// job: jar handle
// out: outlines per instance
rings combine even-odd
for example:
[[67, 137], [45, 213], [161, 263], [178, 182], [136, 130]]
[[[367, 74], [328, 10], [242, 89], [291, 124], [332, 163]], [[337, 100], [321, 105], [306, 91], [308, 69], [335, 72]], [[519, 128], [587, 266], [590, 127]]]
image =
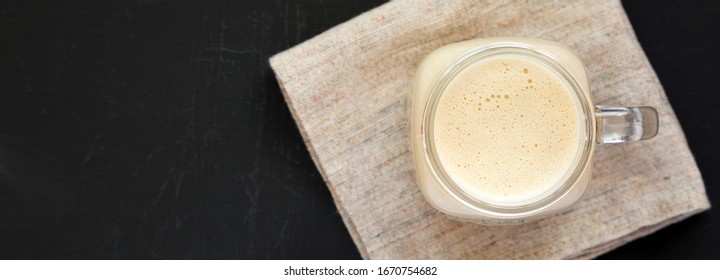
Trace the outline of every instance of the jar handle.
[[635, 107], [596, 107], [597, 129], [597, 143], [618, 143], [643, 140], [652, 138], [657, 134], [659, 125], [658, 113], [655, 108], [648, 106], [639, 106]]

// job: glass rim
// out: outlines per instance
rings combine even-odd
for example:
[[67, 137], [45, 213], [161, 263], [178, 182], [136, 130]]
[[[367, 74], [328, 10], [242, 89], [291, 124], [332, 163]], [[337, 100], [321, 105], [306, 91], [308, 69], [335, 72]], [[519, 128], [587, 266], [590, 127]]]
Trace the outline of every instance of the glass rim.
[[[590, 163], [595, 141], [594, 106], [589, 99], [588, 95], [569, 72], [562, 66], [554, 55], [544, 50], [523, 43], [501, 42], [468, 50], [451, 61], [436, 77], [432, 84], [422, 115], [421, 133], [422, 144], [425, 161], [433, 177], [448, 194], [467, 207], [490, 216], [510, 218], [526, 217], [543, 210], [558, 202], [574, 188]], [[436, 108], [442, 94], [455, 77], [468, 67], [478, 61], [502, 54], [516, 55], [527, 58], [546, 67], [560, 79], [567, 83], [575, 94], [576, 100], [580, 105], [579, 109], [584, 117], [584, 141], [580, 134], [580, 139], [578, 155], [573, 160], [572, 172], [567, 172], [560, 181], [562, 185], [547, 195], [541, 196], [526, 203], [510, 203], [505, 205], [495, 204], [480, 200], [470, 195], [457, 185], [447, 173], [440, 161], [435, 148], [433, 128]]]

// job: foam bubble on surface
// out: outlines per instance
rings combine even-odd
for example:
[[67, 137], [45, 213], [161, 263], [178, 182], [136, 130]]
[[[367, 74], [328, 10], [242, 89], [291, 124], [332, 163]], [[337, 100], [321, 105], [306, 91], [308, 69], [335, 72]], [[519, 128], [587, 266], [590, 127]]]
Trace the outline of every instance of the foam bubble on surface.
[[578, 119], [579, 112], [572, 97], [573, 92], [569, 91], [558, 77], [548, 70], [532, 61], [516, 58], [499, 58], [477, 62], [462, 71], [449, 85], [439, 101], [434, 122], [434, 139], [439, 159], [449, 176], [466, 192], [479, 200], [510, 203], [532, 199], [550, 190], [555, 189], [573, 164], [580, 142], [578, 133], [582, 131]]

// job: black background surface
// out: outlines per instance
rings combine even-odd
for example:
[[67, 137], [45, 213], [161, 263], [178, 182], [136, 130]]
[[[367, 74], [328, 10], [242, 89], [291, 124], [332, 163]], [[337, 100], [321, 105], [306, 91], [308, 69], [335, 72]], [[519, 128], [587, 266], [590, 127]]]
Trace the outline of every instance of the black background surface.
[[[268, 58], [384, 2], [380, 1], [144, 1], [115, 1], [111, 2], [0, 1], [0, 258], [53, 258], [294, 259], [354, 259], [360, 257], [298, 132], [267, 62]], [[656, 71], [681, 122], [713, 203], [720, 203], [719, 150], [716, 145], [720, 126], [718, 87], [720, 7], [715, 1], [643, 1], [623, 2], [640, 42]], [[615, 250], [601, 258], [679, 259], [720, 258], [720, 215], [713, 209]]]

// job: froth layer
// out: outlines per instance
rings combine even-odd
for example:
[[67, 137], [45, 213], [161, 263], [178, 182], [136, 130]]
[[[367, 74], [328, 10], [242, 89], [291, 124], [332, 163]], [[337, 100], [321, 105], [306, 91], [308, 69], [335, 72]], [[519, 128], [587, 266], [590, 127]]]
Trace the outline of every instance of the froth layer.
[[579, 111], [571, 94], [558, 77], [540, 65], [528, 60], [507, 57], [480, 61], [462, 71], [449, 85], [439, 100], [434, 122], [434, 139], [439, 159], [450, 177], [468, 194], [480, 200], [498, 203], [514, 203], [533, 199], [556, 188], [574, 162], [580, 142], [579, 132], [582, 124], [578, 122]]

